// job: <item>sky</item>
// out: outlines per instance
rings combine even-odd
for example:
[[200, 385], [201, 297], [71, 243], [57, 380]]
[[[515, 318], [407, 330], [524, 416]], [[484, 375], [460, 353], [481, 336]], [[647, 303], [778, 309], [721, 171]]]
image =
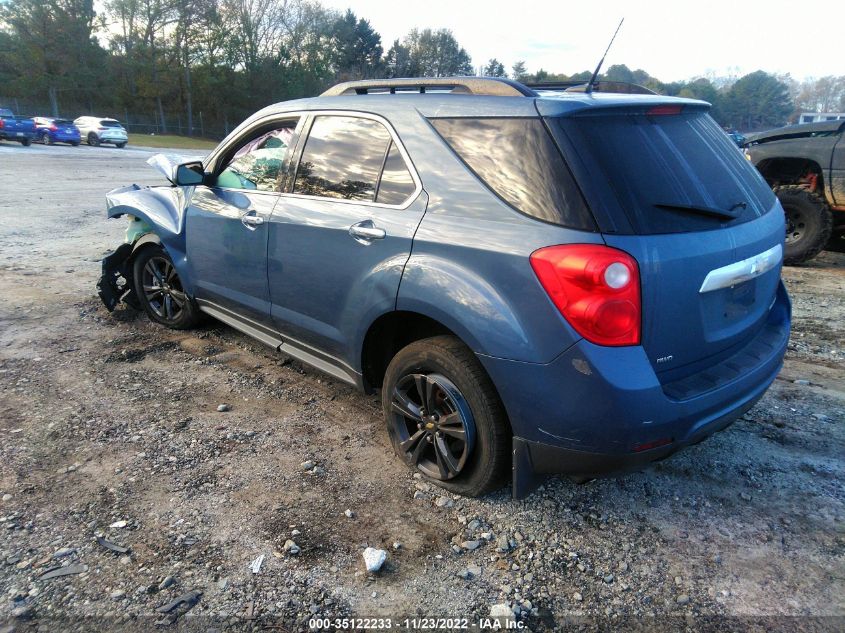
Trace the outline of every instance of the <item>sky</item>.
[[413, 28], [449, 28], [471, 56], [475, 68], [495, 56], [509, 69], [515, 61], [524, 60], [529, 73], [540, 69], [568, 74], [595, 68], [621, 18], [626, 19], [606, 60], [605, 67], [625, 63], [631, 70], [641, 68], [664, 82], [703, 76], [739, 76], [759, 69], [776, 74], [790, 74], [796, 79], [845, 74], [845, 4], [839, 0], [815, 0], [811, 2], [772, 0], [683, 0], [646, 2], [614, 0], [539, 1], [529, 0], [426, 0], [412, 3], [401, 0], [323, 0], [323, 5], [343, 10], [350, 8], [360, 17], [365, 17], [380, 34], [385, 49]]

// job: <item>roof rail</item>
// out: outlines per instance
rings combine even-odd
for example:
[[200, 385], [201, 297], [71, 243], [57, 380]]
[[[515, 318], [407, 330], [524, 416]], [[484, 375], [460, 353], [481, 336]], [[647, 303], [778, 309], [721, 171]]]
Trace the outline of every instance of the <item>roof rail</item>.
[[321, 96], [367, 95], [371, 92], [395, 94], [397, 92], [412, 92], [425, 93], [427, 89], [449, 90], [453, 93], [494, 96], [519, 96], [534, 97], [539, 96], [535, 91], [518, 82], [504, 78], [460, 76], [462, 77], [377, 79], [345, 82], [335, 85], [324, 92]]
[[[601, 80], [593, 84], [593, 92], [633, 94], [658, 94], [642, 85], [626, 82]], [[536, 91], [552, 91], [585, 92], [588, 82], [580, 80], [576, 81], [558, 81], [534, 83], [525, 84], [527, 87]]]

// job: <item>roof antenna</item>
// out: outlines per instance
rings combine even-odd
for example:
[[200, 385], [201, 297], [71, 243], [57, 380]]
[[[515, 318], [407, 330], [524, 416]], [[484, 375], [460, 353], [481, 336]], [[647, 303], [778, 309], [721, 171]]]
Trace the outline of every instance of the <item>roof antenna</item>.
[[624, 17], [623, 16], [613, 36], [603, 56], [599, 62], [592, 76], [585, 89], [585, 93], [589, 94], [593, 92], [593, 87], [596, 83], [600, 71], [606, 56], [616, 37], [624, 21]]

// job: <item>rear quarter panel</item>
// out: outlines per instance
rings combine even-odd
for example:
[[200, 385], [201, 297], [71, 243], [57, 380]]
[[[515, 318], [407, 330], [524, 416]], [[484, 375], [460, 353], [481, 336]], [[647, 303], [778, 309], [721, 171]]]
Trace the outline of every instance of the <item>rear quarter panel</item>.
[[397, 308], [424, 314], [439, 321], [454, 332], [476, 353], [496, 357], [539, 363], [550, 361], [580, 338], [558, 312], [536, 278], [529, 260], [531, 253], [542, 247], [564, 243], [603, 243], [600, 234], [573, 230], [541, 222], [523, 215], [505, 204], [472, 174], [425, 120], [418, 118], [424, 127], [406, 142], [409, 152], [416, 160], [424, 187], [430, 196], [428, 208], [415, 236], [412, 254], [405, 268], [397, 301]]

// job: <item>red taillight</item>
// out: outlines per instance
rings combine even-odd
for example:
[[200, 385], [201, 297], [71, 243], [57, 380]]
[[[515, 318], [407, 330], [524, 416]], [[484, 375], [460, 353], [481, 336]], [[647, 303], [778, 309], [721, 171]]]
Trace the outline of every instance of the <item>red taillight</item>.
[[640, 341], [641, 317], [640, 282], [637, 261], [625, 252], [602, 245], [575, 244], [546, 247], [535, 251], [530, 257], [531, 265], [541, 284], [566, 320], [579, 334], [592, 343], [609, 346], [639, 345]]
[[682, 112], [683, 106], [681, 105], [663, 105], [659, 106], [656, 106], [649, 109], [646, 114], [650, 116], [669, 115], [677, 115]]
[[0, 129], [4, 128], [5, 124], [5, 122], [1, 117], [0, 119]]
[[101, 131], [105, 131], [109, 128], [103, 127], [99, 127], [98, 126], [97, 131], [103, 132]]
[[58, 131], [58, 127], [54, 124], [51, 124], [49, 128], [52, 131]]

